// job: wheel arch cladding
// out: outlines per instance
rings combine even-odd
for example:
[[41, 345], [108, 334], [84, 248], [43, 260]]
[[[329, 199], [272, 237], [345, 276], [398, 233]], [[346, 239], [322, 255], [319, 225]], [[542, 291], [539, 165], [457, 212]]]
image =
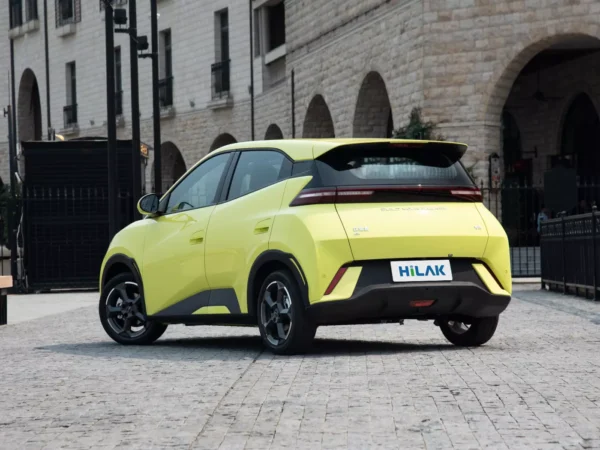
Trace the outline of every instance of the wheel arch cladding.
[[304, 306], [308, 308], [308, 287], [305, 276], [300, 265], [293, 255], [274, 250], [270, 250], [265, 252], [258, 257], [251, 268], [248, 282], [247, 299], [248, 313], [253, 316], [256, 316], [257, 306], [257, 297], [264, 281], [270, 274], [278, 270], [286, 270], [290, 272], [297, 283], [301, 293]]
[[133, 274], [137, 281], [141, 289], [143, 289], [141, 278], [137, 265], [133, 259], [121, 254], [118, 254], [111, 257], [107, 262], [103, 271], [101, 284], [102, 288], [112, 279], [116, 276], [120, 274], [129, 272]]

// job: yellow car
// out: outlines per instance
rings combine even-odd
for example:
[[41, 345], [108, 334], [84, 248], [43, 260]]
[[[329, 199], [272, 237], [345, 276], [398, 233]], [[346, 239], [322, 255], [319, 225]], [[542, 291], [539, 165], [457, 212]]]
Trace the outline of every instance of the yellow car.
[[168, 324], [205, 325], [258, 325], [265, 345], [275, 353], [289, 354], [308, 350], [319, 325], [401, 323], [406, 319], [434, 320], [448, 340], [458, 346], [476, 346], [486, 343], [495, 333], [499, 316], [510, 303], [512, 286], [507, 235], [497, 220], [482, 204], [482, 194], [459, 161], [468, 147], [460, 143], [379, 139], [301, 139], [238, 143], [229, 145], [207, 155], [184, 175], [160, 200], [154, 193], [142, 197], [137, 208], [146, 216], [115, 235], [101, 266], [99, 315], [109, 337], [122, 344], [148, 344], [162, 336]]

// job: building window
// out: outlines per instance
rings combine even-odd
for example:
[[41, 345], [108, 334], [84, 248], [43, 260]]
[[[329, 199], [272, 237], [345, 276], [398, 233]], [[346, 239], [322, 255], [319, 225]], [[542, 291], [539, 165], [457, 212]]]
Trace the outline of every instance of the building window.
[[81, 18], [81, 11], [80, 0], [56, 0], [56, 26], [59, 27], [72, 23], [80, 22]]
[[173, 90], [172, 45], [172, 37], [171, 30], [167, 29], [160, 33], [160, 63], [159, 67], [160, 71], [159, 94], [160, 103], [161, 107], [169, 107], [173, 105]]
[[285, 44], [285, 15], [284, 2], [282, 1], [274, 5], [266, 7], [268, 34], [268, 41], [267, 39], [268, 46], [267, 51], [273, 50]]
[[122, 76], [122, 67], [121, 48], [116, 46], [115, 51], [115, 93], [116, 111], [116, 115], [123, 115], [123, 99]]
[[39, 0], [26, 0], [26, 17], [27, 21], [39, 20], [38, 19], [38, 14], [37, 1]]
[[262, 68], [263, 90], [269, 89], [285, 80], [286, 72], [286, 54], [285, 3], [283, 0], [272, 0], [257, 9], [254, 16], [255, 24], [255, 42], [258, 47], [254, 56], [262, 56]]
[[225, 9], [215, 13], [215, 58], [216, 62], [211, 66], [212, 80], [212, 94], [213, 98], [219, 98], [228, 96], [230, 89], [230, 59], [229, 36], [229, 31], [228, 10]]
[[72, 127], [78, 123], [77, 116], [77, 111], [76, 66], [76, 62], [70, 62], [66, 64], [66, 97], [67, 103], [64, 109], [64, 122], [65, 128]]
[[15, 28], [21, 26], [23, 23], [22, 11], [23, 9], [22, 4], [22, 0], [9, 0], [10, 16], [9, 20], [10, 22], [10, 29]]

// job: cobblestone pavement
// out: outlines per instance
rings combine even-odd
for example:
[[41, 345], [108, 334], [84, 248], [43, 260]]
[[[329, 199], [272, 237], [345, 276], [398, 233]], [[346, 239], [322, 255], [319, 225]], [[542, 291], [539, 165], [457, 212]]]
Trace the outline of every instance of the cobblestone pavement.
[[315, 352], [305, 357], [277, 357], [263, 351], [255, 329], [206, 327], [171, 327], [160, 341], [149, 347], [123, 347], [109, 341], [98, 322], [96, 308], [91, 306], [0, 328], [0, 449], [155, 449], [186, 448], [212, 449], [321, 448], [466, 448], [565, 449], [600, 448], [600, 304], [533, 290], [522, 290], [503, 316], [496, 337], [486, 346], [476, 349], [460, 349], [450, 346], [432, 323], [408, 322], [405, 326], [389, 325], [323, 328], [318, 331]]

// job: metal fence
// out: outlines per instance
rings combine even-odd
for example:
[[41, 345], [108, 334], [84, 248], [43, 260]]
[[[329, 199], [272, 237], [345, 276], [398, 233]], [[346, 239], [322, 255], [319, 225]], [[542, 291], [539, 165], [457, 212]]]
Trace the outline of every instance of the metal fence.
[[[23, 207], [25, 219], [22, 224], [23, 228], [23, 256], [29, 288], [36, 289], [69, 288], [96, 288], [101, 263], [109, 242], [108, 229], [108, 193], [106, 188], [88, 188], [64, 187], [62, 188], [28, 188], [23, 191]], [[131, 208], [132, 200], [129, 192], [118, 192], [118, 230], [131, 222]]]
[[485, 205], [503, 225], [509, 240], [512, 277], [539, 277], [541, 273], [541, 259], [539, 243], [539, 235], [537, 227], [537, 216], [541, 209], [541, 189], [530, 186], [515, 184], [508, 184], [496, 189], [482, 188]]
[[598, 260], [599, 253], [600, 216], [595, 210], [591, 213], [563, 217], [546, 221], [541, 224], [542, 285], [547, 286], [552, 290], [579, 295], [589, 298], [597, 299], [598, 285], [600, 278], [600, 264]]

